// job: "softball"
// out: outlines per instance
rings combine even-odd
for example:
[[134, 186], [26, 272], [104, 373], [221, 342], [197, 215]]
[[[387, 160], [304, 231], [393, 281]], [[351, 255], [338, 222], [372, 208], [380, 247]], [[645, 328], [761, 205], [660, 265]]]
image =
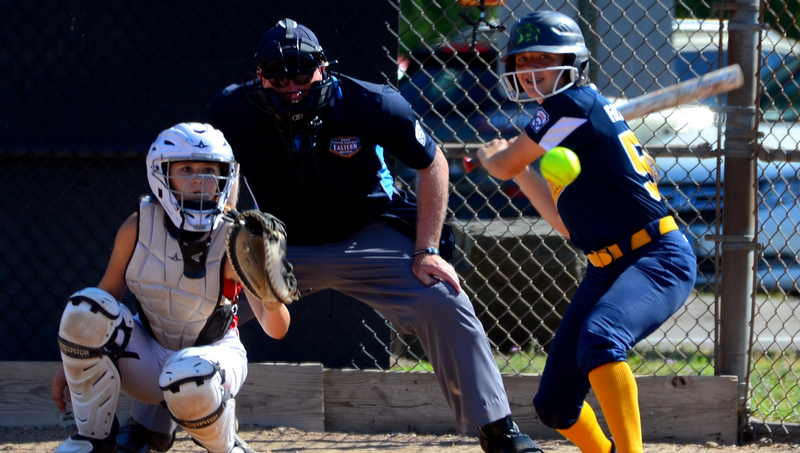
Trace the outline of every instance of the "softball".
[[540, 167], [540, 172], [545, 179], [557, 186], [564, 186], [572, 182], [577, 178], [581, 171], [580, 161], [575, 153], [569, 149], [562, 147], [554, 147], [541, 158]]

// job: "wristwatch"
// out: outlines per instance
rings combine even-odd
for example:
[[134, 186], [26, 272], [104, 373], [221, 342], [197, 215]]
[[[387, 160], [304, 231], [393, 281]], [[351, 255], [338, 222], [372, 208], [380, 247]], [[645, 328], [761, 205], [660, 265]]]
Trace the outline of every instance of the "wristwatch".
[[439, 255], [440, 253], [439, 249], [434, 247], [428, 247], [428, 248], [417, 250], [413, 252], [414, 257], [415, 256], [423, 254], [426, 254]]

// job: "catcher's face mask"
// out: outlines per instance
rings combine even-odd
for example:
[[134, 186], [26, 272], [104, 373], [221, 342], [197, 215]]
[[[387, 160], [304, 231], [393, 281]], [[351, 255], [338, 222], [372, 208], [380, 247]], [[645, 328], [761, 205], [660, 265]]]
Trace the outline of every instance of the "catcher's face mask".
[[218, 201], [222, 197], [226, 187], [229, 183], [227, 175], [223, 176], [221, 172], [221, 163], [208, 161], [178, 161], [161, 164], [168, 167], [164, 170], [173, 196], [178, 203], [184, 219], [189, 218], [206, 220], [210, 221], [220, 208]]
[[183, 230], [197, 232], [207, 232], [216, 228], [219, 224], [223, 212], [238, 174], [238, 164], [234, 161], [232, 152], [221, 132], [206, 124], [196, 123], [182, 123], [162, 132], [152, 146], [147, 156], [148, 180], [153, 193], [162, 205], [175, 226]]

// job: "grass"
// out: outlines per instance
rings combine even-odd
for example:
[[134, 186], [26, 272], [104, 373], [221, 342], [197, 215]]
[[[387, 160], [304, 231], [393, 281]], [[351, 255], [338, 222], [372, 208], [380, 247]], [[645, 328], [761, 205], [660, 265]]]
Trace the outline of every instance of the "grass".
[[800, 422], [800, 387], [798, 383], [800, 376], [800, 358], [796, 351], [784, 351], [782, 352], [760, 352], [754, 355], [750, 376], [751, 394], [750, 405], [753, 417], [767, 421]]
[[[751, 417], [768, 422], [800, 423], [800, 353], [791, 351], [754, 353], [750, 375], [750, 399]], [[713, 353], [692, 348], [678, 348], [670, 351], [636, 349], [628, 354], [628, 361], [635, 375], [671, 376], [675, 375], [692, 376], [714, 376]], [[513, 350], [507, 354], [495, 353], [495, 359], [501, 373], [510, 374], [526, 373], [539, 374], [544, 370], [546, 355], [540, 350]], [[424, 361], [407, 361], [394, 368], [408, 371], [432, 371], [430, 364]]]

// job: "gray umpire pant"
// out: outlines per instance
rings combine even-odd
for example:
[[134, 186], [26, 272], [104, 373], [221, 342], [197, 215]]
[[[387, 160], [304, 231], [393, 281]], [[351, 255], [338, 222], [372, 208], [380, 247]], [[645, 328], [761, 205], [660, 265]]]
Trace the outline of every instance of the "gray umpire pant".
[[438, 382], [462, 432], [466, 433], [478, 427], [510, 415], [510, 408], [501, 377], [483, 328], [466, 294], [458, 294], [448, 283], [439, 283], [431, 287], [425, 286], [412, 272], [414, 241], [382, 221], [375, 221], [345, 240], [318, 246], [289, 246], [288, 254], [302, 295], [325, 289], [333, 289], [365, 303], [380, 313], [400, 332], [417, 336], [434, 370]]

